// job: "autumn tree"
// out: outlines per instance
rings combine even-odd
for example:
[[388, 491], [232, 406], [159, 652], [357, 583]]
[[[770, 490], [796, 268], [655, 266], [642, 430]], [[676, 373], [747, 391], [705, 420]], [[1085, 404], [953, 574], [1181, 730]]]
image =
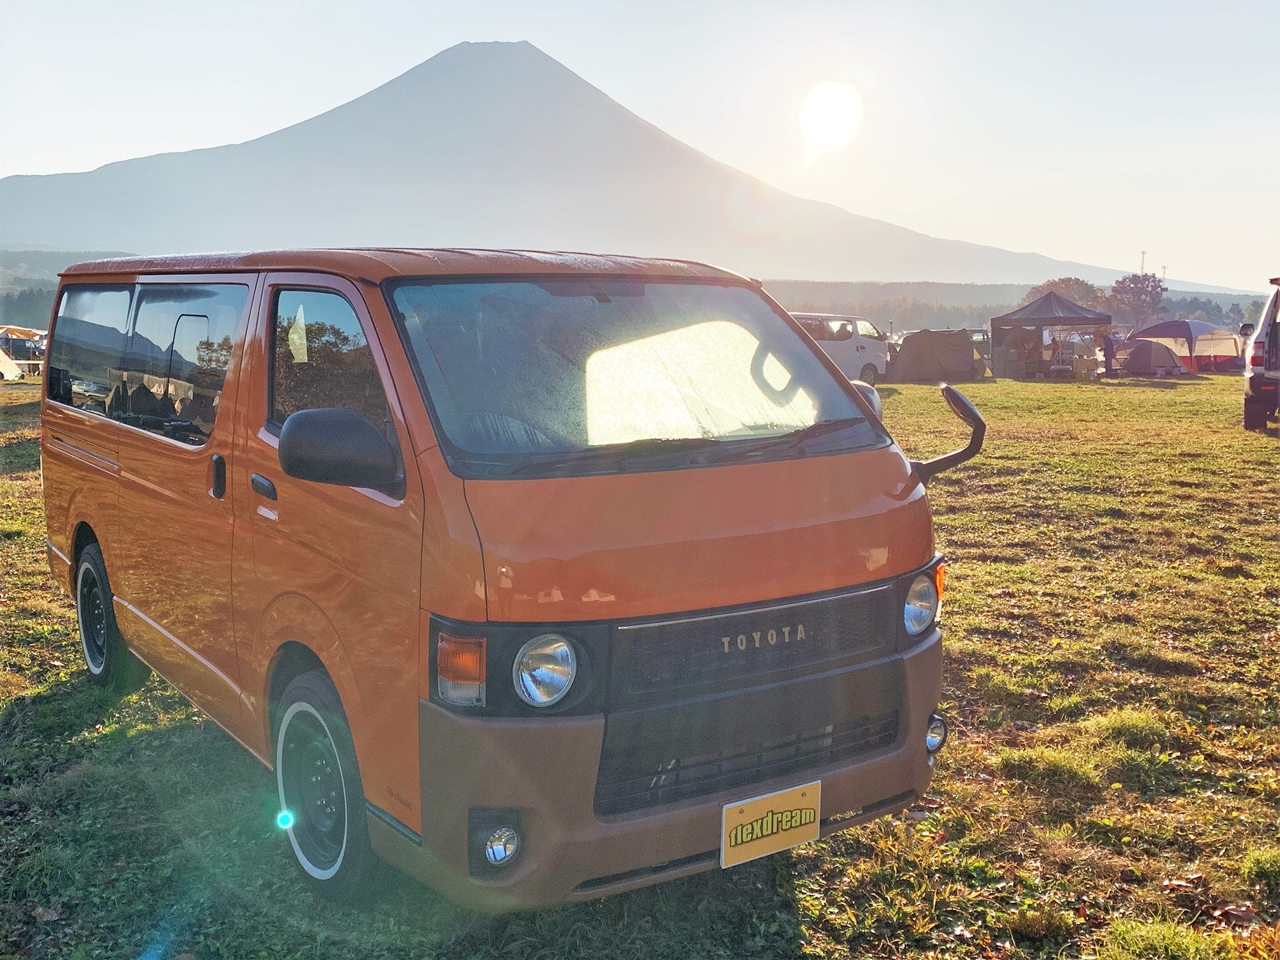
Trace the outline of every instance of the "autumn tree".
[[1079, 278], [1071, 277], [1064, 277], [1046, 281], [1031, 288], [1022, 300], [1020, 305], [1030, 304], [1050, 292], [1055, 292], [1079, 305], [1094, 310], [1103, 311], [1106, 294], [1104, 289]]
[[1131, 324], [1138, 330], [1160, 320], [1167, 311], [1163, 303], [1167, 287], [1156, 274], [1130, 274], [1117, 280], [1107, 298], [1108, 310], [1118, 322]]

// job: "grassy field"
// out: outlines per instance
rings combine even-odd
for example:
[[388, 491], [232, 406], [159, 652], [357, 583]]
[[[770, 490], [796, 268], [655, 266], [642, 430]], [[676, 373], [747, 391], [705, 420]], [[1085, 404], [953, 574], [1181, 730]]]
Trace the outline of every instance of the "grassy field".
[[[1240, 430], [1240, 379], [1211, 377], [1179, 382], [981, 383], [966, 389], [990, 423], [985, 455], [931, 486], [939, 545], [950, 557], [945, 705], [955, 723], [930, 796], [915, 810], [767, 860], [577, 907], [511, 917], [479, 918], [452, 908], [423, 888], [388, 873], [368, 904], [339, 909], [312, 901], [292, 874], [284, 839], [272, 828], [273, 779], [248, 754], [155, 678], [126, 695], [98, 693], [84, 678], [70, 604], [49, 581], [44, 560], [33, 389], [0, 386], [0, 956], [193, 958], [482, 957], [1101, 957], [1107, 960], [1260, 960], [1280, 956], [1280, 441]], [[963, 433], [932, 387], [885, 388], [886, 420], [909, 455], [934, 454], [958, 443]]]

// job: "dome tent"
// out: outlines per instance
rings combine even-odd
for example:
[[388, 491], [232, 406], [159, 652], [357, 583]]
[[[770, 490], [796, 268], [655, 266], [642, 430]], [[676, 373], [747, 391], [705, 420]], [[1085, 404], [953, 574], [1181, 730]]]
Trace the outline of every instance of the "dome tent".
[[1200, 372], [1238, 370], [1241, 347], [1239, 338], [1231, 332], [1203, 321], [1182, 319], [1162, 321], [1138, 331], [1130, 337], [1131, 341], [1150, 341], [1162, 343], [1178, 356], [1186, 369]]
[[1126, 373], [1134, 375], [1156, 375], [1162, 370], [1172, 373], [1188, 373], [1188, 367], [1182, 360], [1168, 345], [1160, 340], [1127, 340], [1117, 352], [1117, 358]]

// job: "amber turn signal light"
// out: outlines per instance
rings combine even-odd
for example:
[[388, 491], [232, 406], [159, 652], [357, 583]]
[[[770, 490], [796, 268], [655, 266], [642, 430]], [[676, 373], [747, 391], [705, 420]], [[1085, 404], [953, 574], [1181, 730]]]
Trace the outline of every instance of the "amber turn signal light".
[[452, 704], [483, 707], [485, 702], [486, 656], [486, 640], [482, 637], [459, 637], [441, 632], [437, 636], [436, 659], [437, 689], [440, 699]]

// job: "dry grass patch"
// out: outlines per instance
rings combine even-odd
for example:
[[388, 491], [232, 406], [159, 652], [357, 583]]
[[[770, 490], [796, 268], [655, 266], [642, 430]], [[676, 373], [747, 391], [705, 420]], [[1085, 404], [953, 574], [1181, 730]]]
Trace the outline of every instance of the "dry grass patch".
[[[930, 484], [938, 547], [949, 556], [943, 707], [952, 720], [953, 741], [939, 757], [933, 788], [918, 809], [759, 862], [592, 903], [526, 915], [482, 919], [457, 912], [417, 885], [388, 875], [363, 905], [334, 907], [306, 896], [271, 823], [273, 782], [260, 766], [159, 681], [107, 697], [83, 680], [70, 605], [49, 580], [44, 560], [34, 386], [0, 388], [0, 643], [0, 955], [138, 957], [164, 935], [169, 955], [409, 958], [836, 957], [1000, 960], [1276, 960], [1280, 955], [1277, 835], [1280, 793], [1280, 510], [1260, 505], [1280, 503], [1280, 440], [1239, 430], [1239, 378], [1204, 377], [1176, 383], [1037, 384], [983, 383], [963, 387], [989, 420], [984, 456]], [[885, 419], [902, 449], [919, 458], [954, 448], [965, 436], [932, 387], [903, 386], [886, 393]], [[1211, 908], [1225, 904], [1258, 910], [1254, 926], [1227, 933]]]

